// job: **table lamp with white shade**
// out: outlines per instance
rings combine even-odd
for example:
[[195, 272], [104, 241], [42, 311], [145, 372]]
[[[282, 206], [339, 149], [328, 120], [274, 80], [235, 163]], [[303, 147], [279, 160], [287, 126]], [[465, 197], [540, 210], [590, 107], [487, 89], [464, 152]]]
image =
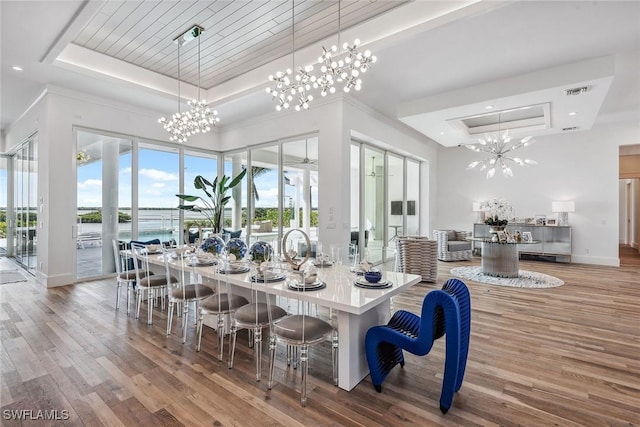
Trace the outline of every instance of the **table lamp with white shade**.
[[482, 209], [481, 208], [481, 202], [475, 202], [475, 200], [472, 204], [472, 210], [475, 214], [475, 218], [474, 222], [478, 224], [480, 224], [484, 222], [484, 213]]
[[552, 212], [559, 214], [559, 226], [568, 226], [568, 212], [575, 212], [575, 201], [552, 201]]

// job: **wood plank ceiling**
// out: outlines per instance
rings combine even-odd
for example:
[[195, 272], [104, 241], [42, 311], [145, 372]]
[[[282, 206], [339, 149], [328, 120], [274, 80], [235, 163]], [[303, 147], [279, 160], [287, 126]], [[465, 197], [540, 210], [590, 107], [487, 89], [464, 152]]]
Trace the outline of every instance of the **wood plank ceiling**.
[[[296, 50], [338, 33], [338, 11], [340, 7], [340, 26], [342, 30], [367, 20], [405, 3], [405, 1], [362, 0], [350, 1], [323, 1], [311, 0], [295, 2], [295, 36], [292, 44], [292, 1], [220, 1], [162, 0], [147, 1], [105, 2], [72, 43], [173, 78], [178, 78], [178, 46], [172, 40], [196, 24], [205, 28], [200, 41], [201, 69], [200, 86], [208, 89], [278, 58], [291, 54], [293, 42]], [[193, 41], [180, 48], [180, 80], [198, 85], [198, 43]]]

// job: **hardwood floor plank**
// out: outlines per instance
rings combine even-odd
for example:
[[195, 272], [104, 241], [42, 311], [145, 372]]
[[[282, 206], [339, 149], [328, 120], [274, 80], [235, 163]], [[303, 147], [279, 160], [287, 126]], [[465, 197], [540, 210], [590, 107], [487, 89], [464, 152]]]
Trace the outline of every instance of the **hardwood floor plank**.
[[105, 403], [98, 395], [98, 394], [94, 392], [87, 395], [84, 399], [93, 411], [104, 426], [113, 427], [125, 427], [125, 423], [124, 425], [117, 416]]
[[134, 396], [111, 407], [111, 410], [117, 415], [119, 420], [126, 426], [151, 426], [155, 424], [156, 420], [154, 419], [153, 414], [138, 401]]
[[25, 382], [41, 376], [47, 375], [47, 371], [42, 366], [25, 339], [21, 335], [20, 337], [6, 340], [4, 342], [5, 348], [13, 364], [16, 368], [20, 377], [21, 381]]

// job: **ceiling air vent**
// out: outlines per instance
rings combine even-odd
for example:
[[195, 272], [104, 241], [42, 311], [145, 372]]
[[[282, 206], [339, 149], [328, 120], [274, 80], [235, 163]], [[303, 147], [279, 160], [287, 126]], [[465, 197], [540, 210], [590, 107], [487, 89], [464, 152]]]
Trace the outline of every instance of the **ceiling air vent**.
[[562, 128], [562, 131], [573, 131], [578, 129], [577, 125], [572, 127], [568, 127]]
[[566, 96], [570, 96], [579, 95], [587, 92], [591, 89], [590, 88], [589, 86], [581, 86], [583, 87], [579, 87], [567, 89], [565, 91]]

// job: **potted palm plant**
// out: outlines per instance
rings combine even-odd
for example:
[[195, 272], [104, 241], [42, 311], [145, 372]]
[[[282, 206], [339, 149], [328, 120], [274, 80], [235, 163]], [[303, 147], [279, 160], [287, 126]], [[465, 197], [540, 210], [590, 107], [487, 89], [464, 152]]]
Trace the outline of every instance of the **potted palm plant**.
[[[194, 180], [194, 188], [202, 191], [208, 197], [182, 194], [175, 195], [182, 201], [178, 208], [203, 214], [209, 222], [214, 233], [221, 233], [223, 229], [224, 209], [231, 197], [227, 195], [228, 191], [240, 183], [248, 171], [245, 168], [232, 179], [228, 176], [216, 177], [212, 183], [200, 175], [196, 176]], [[194, 203], [200, 200], [204, 206], [200, 206]]]

